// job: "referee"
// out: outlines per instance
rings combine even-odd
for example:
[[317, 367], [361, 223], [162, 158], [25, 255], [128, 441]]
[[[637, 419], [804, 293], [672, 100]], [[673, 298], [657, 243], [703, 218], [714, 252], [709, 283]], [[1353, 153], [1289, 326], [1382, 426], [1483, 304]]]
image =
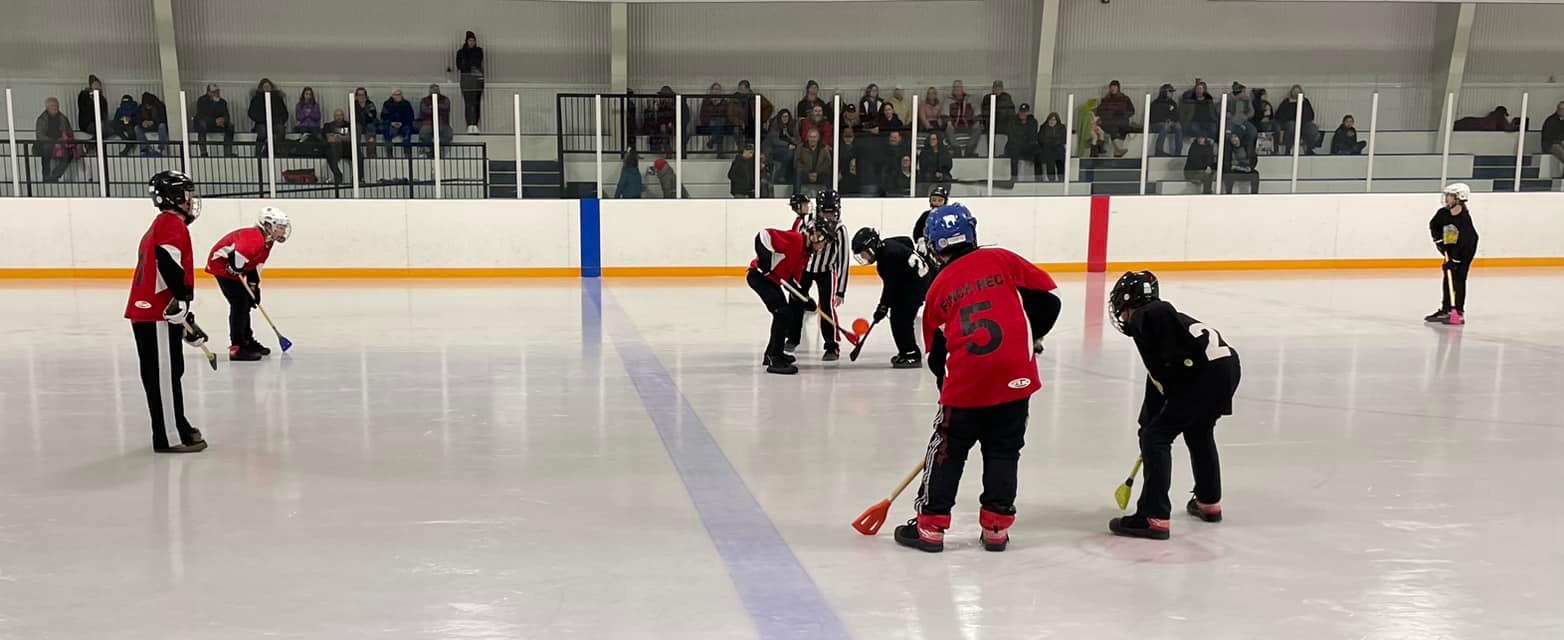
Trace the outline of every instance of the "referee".
[[[847, 289], [849, 248], [847, 231], [840, 221], [840, 197], [836, 191], [827, 189], [817, 194], [814, 211], [819, 228], [826, 230], [827, 242], [824, 248], [811, 255], [805, 266], [800, 291], [809, 297], [812, 285], [819, 293], [814, 296], [823, 311], [836, 321], [835, 308], [843, 303]], [[820, 322], [820, 332], [824, 342], [822, 361], [831, 362], [840, 358], [837, 330], [822, 318]], [[801, 340], [804, 313], [800, 309], [793, 314], [797, 321], [790, 329], [786, 345], [788, 352], [796, 349]], [[801, 301], [793, 301], [797, 305], [802, 306]]]

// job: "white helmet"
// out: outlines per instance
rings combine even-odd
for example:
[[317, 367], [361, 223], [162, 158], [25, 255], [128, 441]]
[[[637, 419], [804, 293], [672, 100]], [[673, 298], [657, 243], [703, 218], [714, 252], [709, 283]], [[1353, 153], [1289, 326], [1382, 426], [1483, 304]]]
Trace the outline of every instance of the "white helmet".
[[1471, 193], [1470, 187], [1464, 183], [1453, 183], [1443, 188], [1443, 194], [1455, 196], [1458, 201], [1465, 202], [1469, 200]]
[[291, 221], [287, 213], [276, 207], [265, 207], [259, 213], [257, 226], [272, 240], [279, 243], [285, 243], [290, 235], [291, 231]]

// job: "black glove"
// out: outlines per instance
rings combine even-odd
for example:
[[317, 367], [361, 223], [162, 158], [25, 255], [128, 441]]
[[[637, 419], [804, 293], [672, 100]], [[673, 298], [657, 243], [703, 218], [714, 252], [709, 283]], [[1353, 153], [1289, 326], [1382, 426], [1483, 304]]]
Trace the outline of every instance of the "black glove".
[[888, 308], [884, 305], [878, 305], [873, 315], [873, 322], [877, 323], [885, 319], [888, 313]]
[[225, 270], [228, 275], [236, 279], [244, 278], [245, 276], [243, 271], [235, 267], [231, 261], [225, 265]]
[[250, 285], [250, 290], [252, 294], [251, 305], [252, 309], [258, 307], [261, 301], [261, 287], [257, 284]]
[[196, 323], [195, 317], [193, 313], [187, 313], [184, 323], [184, 341], [192, 347], [200, 347], [207, 343], [208, 336]]
[[814, 312], [819, 308], [816, 302], [809, 298], [805, 297], [798, 300], [806, 312]]
[[1033, 350], [1034, 354], [1041, 354], [1044, 350], [1044, 343], [1043, 338], [1038, 338], [1034, 340], [1033, 346]]

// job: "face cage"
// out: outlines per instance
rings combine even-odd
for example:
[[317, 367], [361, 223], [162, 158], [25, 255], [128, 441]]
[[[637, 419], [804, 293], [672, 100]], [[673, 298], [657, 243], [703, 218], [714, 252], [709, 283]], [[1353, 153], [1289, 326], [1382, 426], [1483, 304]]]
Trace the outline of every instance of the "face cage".
[[875, 261], [875, 255], [873, 251], [869, 249], [865, 249], [864, 251], [858, 252], [853, 255], [855, 261], [860, 265], [872, 265]]
[[1121, 334], [1128, 335], [1122, 315], [1123, 307], [1116, 303], [1118, 299], [1118, 291], [1113, 291], [1110, 295], [1107, 303], [1109, 319], [1113, 327]]
[[192, 222], [200, 217], [202, 200], [198, 194], [193, 189], [186, 192], [185, 211], [185, 216], [188, 221]]

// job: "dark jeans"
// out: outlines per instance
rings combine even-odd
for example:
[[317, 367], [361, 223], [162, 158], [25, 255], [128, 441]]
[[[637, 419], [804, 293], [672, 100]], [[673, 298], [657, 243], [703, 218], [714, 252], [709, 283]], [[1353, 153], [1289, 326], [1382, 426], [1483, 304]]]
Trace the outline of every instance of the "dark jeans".
[[1254, 171], [1241, 173], [1239, 172], [1229, 171], [1223, 174], [1223, 193], [1234, 193], [1234, 188], [1235, 182], [1242, 181], [1249, 185], [1250, 193], [1255, 194], [1259, 193], [1259, 173]]
[[[402, 147], [406, 151], [407, 155], [411, 155], [411, 142], [416, 133], [411, 125], [395, 128], [393, 127], [388, 124], [385, 129], [383, 140], [388, 145], [392, 144], [398, 138], [403, 139]], [[387, 158], [394, 156], [394, 149], [388, 148]]]
[[1443, 274], [1443, 311], [1456, 310], [1464, 315], [1467, 287], [1467, 279], [1471, 265], [1471, 257], [1463, 258], [1457, 261], [1447, 256], [1442, 268]]
[[250, 311], [254, 304], [250, 292], [246, 290], [244, 283], [240, 280], [213, 276], [229, 306], [229, 322], [230, 342], [231, 346], [243, 346], [254, 340], [251, 323]]
[[1205, 123], [1192, 121], [1185, 132], [1185, 137], [1191, 138], [1202, 137], [1210, 139], [1214, 141], [1217, 140], [1217, 123]]
[[468, 126], [477, 126], [480, 122], [483, 91], [481, 89], [474, 91], [462, 91], [464, 101], [465, 121]]
[[1032, 162], [1034, 166], [1034, 178], [1041, 179], [1043, 172], [1043, 166], [1041, 149], [1036, 146], [1020, 146], [1012, 145], [1005, 150], [1010, 160], [1010, 175], [1012, 180], [1016, 179], [1019, 173], [1019, 164], [1022, 159]]
[[235, 131], [231, 122], [221, 126], [211, 123], [202, 122], [198, 120], [194, 123], [194, 128], [198, 135], [199, 149], [200, 155], [204, 157], [208, 155], [206, 140], [209, 133], [214, 134], [219, 133], [223, 134], [224, 154], [228, 156], [233, 156], [233, 143]]
[[[1303, 145], [1303, 153], [1313, 154], [1315, 149], [1320, 146], [1320, 131], [1316, 124], [1308, 122], [1301, 124]], [[1282, 146], [1291, 147], [1296, 121], [1277, 121], [1282, 131], [1283, 141]]]
[[1064, 180], [1065, 171], [1064, 146], [1060, 144], [1043, 146], [1040, 153], [1042, 167], [1048, 181], [1055, 182]]
[[960, 408], [941, 406], [934, 422], [934, 431], [927, 450], [923, 475], [915, 505], [918, 513], [926, 515], [949, 515], [954, 506], [960, 481], [970, 449], [981, 442], [983, 461], [983, 491], [979, 500], [983, 509], [1002, 515], [1015, 515], [1014, 501], [1017, 490], [1017, 470], [1020, 451], [1023, 447], [1029, 409], [1029, 397], [1010, 402], [982, 408]]
[[[284, 138], [284, 130], [282, 126], [275, 126], [271, 131], [269, 135], [264, 123], [258, 123], [254, 129], [256, 136], [255, 157], [261, 157], [265, 156], [269, 137]], [[280, 152], [275, 155], [281, 155]]]
[[[832, 274], [828, 272], [815, 273], [805, 271], [802, 278], [800, 293], [809, 296], [812, 284], [816, 290], [815, 299], [821, 310], [834, 319], [836, 315], [831, 303], [835, 292], [832, 289]], [[839, 349], [836, 329], [822, 317], [818, 323], [826, 351], [835, 351]], [[802, 302], [795, 300], [794, 305], [798, 307], [795, 313], [795, 322], [789, 329], [788, 340], [796, 343], [801, 341], [802, 327], [804, 318], [807, 314], [803, 311]]]
[[62, 179], [73, 159], [67, 148], [67, 154], [59, 158], [54, 158], [54, 153], [57, 146], [64, 146], [49, 142], [39, 142], [35, 146], [40, 157], [44, 182], [56, 182]]
[[[166, 123], [156, 123], [155, 126], [149, 129], [139, 125], [135, 128], [136, 139], [144, 143], [149, 141], [153, 135], [156, 135], [159, 143], [157, 152], [162, 155], [168, 155], [168, 127]], [[142, 144], [141, 148], [142, 154], [150, 154], [153, 150], [151, 144]]]
[[784, 344], [790, 326], [794, 324], [793, 317], [797, 308], [789, 302], [780, 285], [771, 281], [757, 270], [751, 269], [747, 272], [746, 280], [751, 289], [756, 292], [772, 317], [768, 335], [768, 341], [764, 354], [768, 356], [780, 356], [784, 354]]
[[[1171, 443], [1182, 433], [1189, 452], [1195, 483], [1194, 492], [1196, 499], [1205, 504], [1219, 503], [1222, 496], [1219, 460], [1214, 437], [1214, 426], [1229, 405], [1239, 383], [1240, 367], [1236, 354], [1205, 365], [1208, 369], [1199, 375], [1216, 377], [1216, 384], [1192, 384], [1193, 388], [1210, 389], [1211, 391], [1193, 393], [1192, 397], [1164, 396], [1148, 379], [1142, 411], [1143, 418], [1139, 436], [1143, 468], [1143, 481], [1135, 515], [1148, 518], [1168, 519], [1172, 513], [1168, 493], [1171, 482]], [[1200, 393], [1225, 393], [1227, 397], [1203, 397]]]
[[[1181, 156], [1183, 144], [1182, 127], [1175, 119], [1152, 124], [1153, 130], [1157, 132], [1154, 153], [1159, 156]], [[1166, 148], [1165, 141], [1171, 136], [1172, 144], [1170, 148]]]
[[1187, 181], [1192, 184], [1199, 185], [1203, 194], [1212, 194], [1212, 188], [1214, 180], [1214, 173], [1203, 170], [1185, 170], [1184, 174]]

